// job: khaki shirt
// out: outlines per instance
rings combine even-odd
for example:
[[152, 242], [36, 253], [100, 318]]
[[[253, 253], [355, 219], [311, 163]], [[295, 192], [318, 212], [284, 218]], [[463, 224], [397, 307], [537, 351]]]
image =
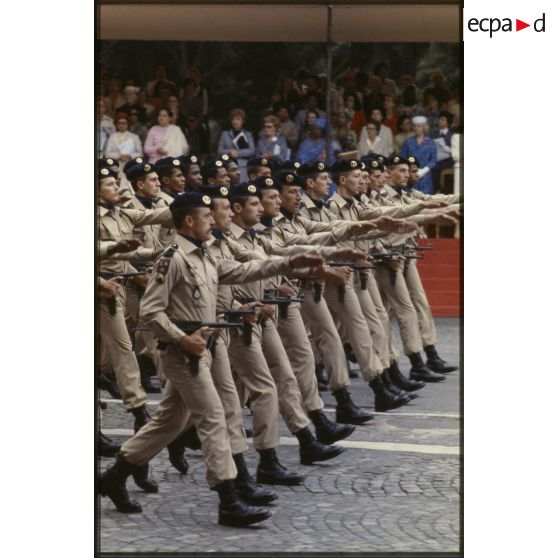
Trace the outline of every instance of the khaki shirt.
[[[205, 245], [199, 247], [178, 234], [172, 247], [173, 253], [172, 257], [162, 256], [158, 261], [155, 271], [150, 278], [140, 305], [140, 319], [150, 327], [158, 338], [165, 342], [179, 343], [185, 334], [171, 320], [199, 321], [214, 322], [216, 317], [219, 284], [241, 284], [255, 282], [271, 275], [285, 273], [290, 269], [289, 260], [285, 258], [268, 258], [264, 261], [255, 260], [242, 264], [232, 260], [213, 258]], [[161, 262], [164, 258], [169, 262]]]

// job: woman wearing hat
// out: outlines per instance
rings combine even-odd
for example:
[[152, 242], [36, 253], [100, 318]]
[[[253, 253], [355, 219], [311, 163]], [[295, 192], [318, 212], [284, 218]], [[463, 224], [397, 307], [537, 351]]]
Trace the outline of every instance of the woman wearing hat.
[[183, 155], [187, 155], [189, 151], [189, 146], [183, 133], [178, 126], [171, 123], [172, 111], [164, 107], [157, 109], [157, 118], [158, 124], [154, 126], [149, 130], [144, 147], [146, 155], [149, 157], [149, 162], [153, 163], [162, 158], [167, 157], [177, 157]]
[[428, 135], [427, 117], [423, 116], [415, 116], [412, 120], [415, 135], [404, 141], [401, 151], [401, 157], [414, 156], [422, 165], [418, 172], [419, 180], [414, 188], [428, 194], [433, 194], [434, 190], [432, 181], [431, 170], [436, 166], [437, 160], [437, 154], [435, 142]]
[[310, 136], [302, 142], [297, 153], [296, 159], [302, 164], [326, 160], [326, 148], [325, 131], [326, 123], [324, 119], [320, 118], [313, 123], [310, 129]]
[[141, 142], [139, 136], [129, 131], [129, 118], [127, 114], [123, 112], [117, 114], [115, 120], [117, 131], [110, 136], [105, 148], [105, 157], [117, 160], [120, 164], [120, 172], [125, 163], [132, 158], [141, 157], [143, 153]]
[[279, 134], [278, 130], [279, 124], [278, 118], [274, 116], [266, 116], [263, 120], [263, 127], [261, 136], [257, 143], [256, 156], [275, 160], [277, 162], [282, 162], [288, 158], [289, 152], [285, 138]]

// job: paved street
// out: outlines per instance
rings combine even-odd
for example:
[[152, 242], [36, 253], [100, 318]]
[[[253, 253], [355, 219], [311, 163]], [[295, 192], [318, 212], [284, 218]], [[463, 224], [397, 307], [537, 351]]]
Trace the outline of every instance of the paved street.
[[[107, 497], [100, 500], [100, 552], [205, 552], [210, 551], [321, 552], [392, 552], [417, 551], [455, 552], [459, 550], [459, 492], [460, 488], [459, 451], [459, 371], [448, 375], [445, 382], [427, 385], [410, 405], [388, 413], [377, 413], [375, 419], [366, 425], [358, 427], [350, 438], [340, 443], [347, 449], [338, 459], [314, 466], [299, 465], [297, 444], [282, 422], [281, 443], [278, 454], [284, 464], [305, 474], [304, 486], [275, 487], [279, 495], [270, 520], [246, 530], [217, 526], [217, 495], [207, 487], [201, 452], [187, 451], [190, 471], [183, 477], [168, 463], [166, 449], [152, 461], [152, 475], [159, 483], [159, 494], [147, 494], [139, 490], [130, 478], [128, 486], [131, 496], [142, 504], [144, 513], [135, 515], [118, 514]], [[103, 412], [102, 431], [112, 438], [123, 441], [132, 434], [132, 417], [124, 412], [120, 402], [101, 392], [109, 408]], [[459, 361], [459, 320], [452, 318], [436, 319], [439, 336], [438, 349], [443, 358], [453, 363]], [[368, 385], [359, 379], [352, 381], [351, 392], [356, 404], [373, 409], [373, 398]], [[322, 393], [330, 419], [334, 417], [334, 398], [328, 393]], [[246, 458], [250, 469], [255, 472], [258, 456], [251, 446]], [[404, 356], [399, 362], [405, 373], [410, 366]], [[102, 458], [101, 470], [113, 460]], [[245, 422], [250, 425], [250, 417], [246, 411]], [[149, 395], [153, 402], [160, 396]]]

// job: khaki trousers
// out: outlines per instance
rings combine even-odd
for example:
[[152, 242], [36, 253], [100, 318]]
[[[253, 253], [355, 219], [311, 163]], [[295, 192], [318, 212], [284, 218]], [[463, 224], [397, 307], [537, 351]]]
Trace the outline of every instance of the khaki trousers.
[[162, 362], [167, 380], [161, 401], [153, 418], [122, 446], [121, 453], [128, 463], [140, 465], [147, 463], [158, 453], [184, 431], [189, 419], [195, 426], [201, 443], [203, 456], [207, 469], [207, 480], [210, 486], [236, 478], [237, 472], [233, 459], [224, 411], [210, 372], [211, 358], [207, 350], [199, 361], [199, 373], [193, 377], [188, 359], [176, 346], [170, 344], [168, 350], [162, 354]]
[[325, 405], [319, 395], [318, 385], [315, 372], [315, 364], [314, 355], [302, 317], [299, 303], [292, 303], [287, 308], [287, 318], [278, 318], [277, 329], [298, 385], [302, 398], [304, 409], [308, 412], [322, 409]]
[[103, 354], [102, 359], [105, 363], [109, 361], [115, 374], [118, 387], [122, 397], [125, 409], [130, 410], [140, 407], [146, 403], [147, 397], [141, 385], [139, 368], [126, 325], [123, 310], [125, 303], [125, 298], [123, 288], [119, 288], [116, 298], [116, 314], [112, 316], [106, 303], [99, 304], [99, 323]]
[[363, 378], [368, 382], [381, 373], [383, 369], [373, 349], [373, 344], [368, 324], [364, 316], [353, 285], [350, 281], [345, 287], [344, 302], [339, 302], [337, 286], [326, 284], [324, 295], [325, 299], [333, 317], [342, 327], [357, 359]]
[[372, 274], [368, 281], [368, 292], [376, 310], [377, 315], [383, 327], [383, 332], [382, 339], [378, 348], [378, 354], [383, 367], [386, 368], [390, 366], [390, 345], [391, 323], [388, 313], [383, 303], [375, 276]]
[[380, 264], [376, 267], [375, 274], [378, 286], [385, 306], [389, 312], [393, 311], [398, 323], [401, 337], [403, 343], [404, 351], [407, 356], [413, 353], [420, 352], [423, 348], [420, 333], [417, 314], [412, 302], [401, 271], [397, 271], [395, 275], [395, 283], [393, 286], [391, 278], [392, 274], [386, 264]]
[[228, 354], [228, 335], [226, 331], [216, 341], [211, 368], [211, 375], [225, 413], [225, 416], [232, 453], [234, 455], [245, 452], [248, 448], [245, 435], [240, 401], [232, 375]]
[[[166, 380], [162, 367], [160, 355], [157, 346], [157, 341], [152, 331], [139, 321], [139, 311], [141, 298], [140, 289], [131, 281], [126, 282], [126, 321], [128, 329], [131, 333], [131, 337], [134, 341], [134, 352], [138, 355], [144, 355], [150, 358], [153, 362], [157, 371], [157, 376], [163, 384]], [[132, 332], [136, 328], [140, 328], [138, 331]]]
[[410, 297], [417, 314], [418, 320], [423, 346], [434, 345], [437, 340], [436, 330], [435, 325], [428, 300], [421, 281], [417, 266], [416, 260], [410, 260], [405, 273], [404, 277]]
[[350, 386], [347, 363], [342, 342], [333, 319], [324, 298], [323, 292], [319, 302], [314, 302], [313, 287], [303, 288], [304, 300], [301, 306], [301, 312], [305, 323], [312, 335], [314, 348], [321, 358], [328, 376], [329, 389], [333, 391]]
[[308, 417], [304, 409], [301, 391], [275, 324], [272, 320], [266, 320], [262, 326], [262, 349], [278, 392], [280, 413], [291, 433], [297, 432], [310, 424]]
[[270, 371], [262, 350], [261, 330], [259, 326], [254, 326], [252, 334], [252, 343], [248, 347], [244, 344], [242, 332], [235, 330], [230, 330], [230, 340], [228, 348], [228, 355], [232, 366], [237, 377], [245, 388], [249, 395], [253, 427], [253, 440], [255, 448], [259, 450], [274, 448], [279, 445], [279, 404], [277, 388]]

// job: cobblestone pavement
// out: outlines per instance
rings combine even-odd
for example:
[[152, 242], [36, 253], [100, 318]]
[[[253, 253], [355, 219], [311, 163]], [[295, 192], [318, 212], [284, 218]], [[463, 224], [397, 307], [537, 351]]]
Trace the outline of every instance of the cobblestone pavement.
[[[304, 473], [306, 482], [301, 486], [275, 488], [280, 497], [272, 508], [273, 518], [259, 525], [244, 529], [222, 527], [217, 524], [217, 495], [207, 487], [201, 452], [187, 451], [190, 471], [183, 477], [168, 463], [166, 449], [151, 462], [152, 474], [159, 483], [159, 494], [147, 494], [138, 489], [130, 478], [128, 486], [131, 496], [142, 504], [144, 513], [135, 515], [119, 514], [107, 498], [100, 499], [100, 552], [208, 552], [212, 551], [319, 552], [402, 552], [409, 551], [458, 552], [460, 539], [459, 400], [459, 376], [461, 371], [448, 375], [445, 382], [427, 385], [410, 405], [388, 413], [378, 413], [371, 423], [358, 427], [353, 435], [341, 444], [346, 446], [345, 452], [334, 460], [313, 466], [299, 465], [296, 441], [282, 424], [279, 456], [284, 465]], [[102, 431], [122, 442], [130, 435], [132, 420], [115, 401], [102, 392], [102, 396], [109, 404], [102, 418]], [[457, 319], [437, 319], [439, 338], [437, 346], [441, 355], [449, 361], [457, 363], [459, 358], [459, 323]], [[365, 407], [373, 408], [373, 400], [369, 387], [359, 379], [352, 381], [351, 391], [356, 402]], [[246, 457], [250, 470], [255, 472], [258, 456], [251, 446]], [[332, 419], [334, 400], [330, 394], [322, 393], [327, 409]], [[399, 363], [403, 370], [408, 369], [407, 358], [402, 358]], [[101, 470], [113, 460], [101, 459]], [[250, 416], [245, 414], [246, 425], [250, 424]]]

